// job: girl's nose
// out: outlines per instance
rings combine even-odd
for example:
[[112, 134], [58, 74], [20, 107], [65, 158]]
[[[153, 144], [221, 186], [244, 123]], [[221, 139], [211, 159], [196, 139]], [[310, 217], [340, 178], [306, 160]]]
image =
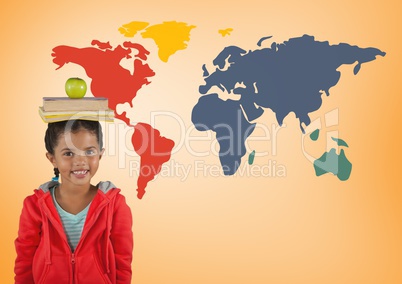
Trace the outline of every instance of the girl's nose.
[[82, 155], [76, 155], [74, 160], [74, 164], [77, 165], [85, 165], [86, 163], [87, 157], [85, 155], [81, 154]]

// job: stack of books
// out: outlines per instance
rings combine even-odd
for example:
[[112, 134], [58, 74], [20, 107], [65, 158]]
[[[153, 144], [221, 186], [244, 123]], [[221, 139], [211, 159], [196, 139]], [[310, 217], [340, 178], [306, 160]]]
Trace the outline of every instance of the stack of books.
[[75, 119], [79, 119], [97, 121], [103, 121], [112, 122], [114, 117], [114, 111], [108, 108], [108, 99], [100, 97], [86, 97], [78, 99], [72, 99], [68, 97], [43, 97], [43, 106], [39, 106], [39, 113], [43, 121], [47, 123], [69, 120]]

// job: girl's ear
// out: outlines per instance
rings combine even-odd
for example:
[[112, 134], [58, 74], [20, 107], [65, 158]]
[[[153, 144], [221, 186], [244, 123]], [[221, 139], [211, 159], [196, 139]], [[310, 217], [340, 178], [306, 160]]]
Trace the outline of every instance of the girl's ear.
[[105, 148], [102, 148], [99, 155], [99, 161], [101, 159], [103, 154], [104, 154], [105, 150]]
[[47, 159], [51, 162], [54, 167], [57, 168], [57, 165], [56, 164], [54, 155], [50, 154], [52, 153], [47, 152], [46, 155]]

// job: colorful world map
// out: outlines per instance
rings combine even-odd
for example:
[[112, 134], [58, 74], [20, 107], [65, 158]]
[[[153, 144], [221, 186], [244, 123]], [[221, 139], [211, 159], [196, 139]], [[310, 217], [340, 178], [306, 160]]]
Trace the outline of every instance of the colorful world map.
[[[321, 108], [323, 95], [329, 96], [331, 87], [337, 85], [341, 74], [337, 69], [344, 64], [355, 64], [354, 71], [355, 76], [363, 64], [374, 60], [379, 56], [385, 56], [385, 52], [375, 48], [362, 48], [344, 43], [331, 45], [327, 42], [316, 41], [313, 36], [303, 35], [281, 43], [272, 43], [270, 48], [261, 48], [262, 43], [272, 37], [264, 36], [257, 42], [258, 49], [248, 51], [238, 46], [227, 46], [213, 59], [214, 71], [210, 73], [204, 65], [200, 66], [205, 83], [199, 87], [200, 98], [192, 110], [192, 121], [198, 131], [214, 131], [219, 145], [219, 157], [224, 175], [232, 175], [236, 173], [246, 152], [245, 142], [255, 129], [257, 119], [268, 109], [275, 113], [278, 124], [282, 125], [284, 118], [293, 111], [299, 121], [300, 129], [303, 133], [311, 121], [309, 114]], [[57, 46], [52, 50], [53, 62], [58, 65], [57, 70], [69, 62], [82, 66], [91, 80], [90, 86], [92, 94], [96, 97], [106, 97], [109, 101], [109, 107], [115, 111], [115, 117], [134, 129], [131, 141], [133, 148], [141, 158], [141, 166], [155, 169], [145, 176], [141, 170], [137, 182], [137, 196], [141, 199], [149, 182], [161, 171], [163, 164], [170, 160], [175, 141], [162, 136], [158, 130], [145, 123], [130, 124], [130, 120], [125, 112], [119, 114], [116, 109], [119, 104], [129, 103], [132, 108], [138, 91], [150, 83], [149, 78], [157, 75], [147, 63], [150, 52], [142, 45], [128, 40], [114, 47], [107, 42], [92, 40], [90, 47]], [[161, 61], [166, 63], [172, 55], [189, 47], [191, 30], [197, 27], [183, 22], [172, 21], [154, 25], [145, 22], [133, 21], [120, 27], [118, 31], [126, 37], [133, 37], [141, 31], [141, 37], [153, 39], [158, 48], [158, 56]], [[314, 168], [317, 176], [328, 173], [336, 174], [340, 180], [347, 180], [351, 173], [352, 165], [347, 158], [343, 149], [337, 155], [335, 147], [315, 161]], [[134, 58], [132, 70], [124, 68], [120, 64], [121, 60]], [[231, 96], [231, 99], [223, 99], [216, 93], [210, 92], [214, 87]], [[216, 30], [223, 36], [229, 36], [233, 31], [232, 27]], [[333, 137], [339, 146], [348, 147], [347, 142], [337, 137]], [[312, 141], [318, 140], [318, 131], [309, 136]], [[252, 164], [255, 152], [247, 160]]]

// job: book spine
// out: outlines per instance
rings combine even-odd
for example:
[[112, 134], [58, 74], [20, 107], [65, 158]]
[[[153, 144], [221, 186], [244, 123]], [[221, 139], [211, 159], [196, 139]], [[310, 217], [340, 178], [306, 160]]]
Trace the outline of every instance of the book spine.
[[108, 100], [90, 100], [74, 99], [69, 100], [43, 100], [43, 109], [46, 111], [89, 111], [108, 110]]

